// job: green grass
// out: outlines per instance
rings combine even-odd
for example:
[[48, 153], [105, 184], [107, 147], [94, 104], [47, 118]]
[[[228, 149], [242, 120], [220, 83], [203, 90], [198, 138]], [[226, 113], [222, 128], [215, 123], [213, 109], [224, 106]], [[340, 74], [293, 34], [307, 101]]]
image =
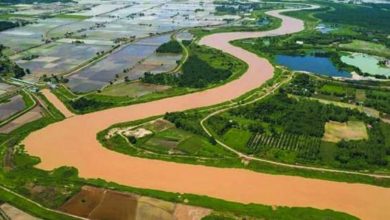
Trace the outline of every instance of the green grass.
[[337, 145], [334, 143], [327, 142], [323, 141], [321, 143], [319, 155], [324, 164], [333, 164], [337, 162], [333, 159], [337, 156]]
[[247, 152], [248, 148], [247, 149], [247, 144], [252, 134], [249, 132], [245, 130], [241, 130], [236, 128], [231, 128], [233, 129], [229, 129], [223, 136], [223, 141], [229, 146], [231, 146], [238, 150], [242, 152]]
[[338, 85], [326, 84], [324, 86], [320, 88], [320, 92], [329, 93], [335, 95], [345, 95], [346, 93], [346, 88], [342, 86]]
[[0, 19], [9, 20], [7, 19], [14, 18], [32, 18], [36, 17], [34, 15], [20, 14], [0, 14]]
[[170, 88], [169, 86], [156, 85], [152, 84], [147, 84], [140, 82], [125, 82], [121, 83], [108, 86], [102, 90], [101, 95], [112, 96], [117, 96], [121, 97], [124, 96], [131, 97], [133, 98], [142, 96], [155, 92], [161, 92]]

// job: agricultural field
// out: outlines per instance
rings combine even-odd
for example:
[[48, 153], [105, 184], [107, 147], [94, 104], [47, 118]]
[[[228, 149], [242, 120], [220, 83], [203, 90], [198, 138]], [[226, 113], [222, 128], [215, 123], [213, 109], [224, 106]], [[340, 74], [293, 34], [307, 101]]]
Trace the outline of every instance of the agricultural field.
[[191, 219], [200, 219], [210, 214], [212, 210], [199, 207], [178, 204], [135, 194], [124, 193], [110, 190], [106, 190], [99, 188], [87, 186], [83, 186], [80, 192], [75, 195], [59, 208], [61, 210], [68, 213], [82, 217], [93, 219], [133, 219], [135, 220], [150, 219], [173, 220], [178, 218], [191, 217]]
[[32, 73], [24, 77], [25, 80], [36, 82], [44, 75], [50, 76], [63, 74], [72, 69], [98, 55], [97, 54], [111, 49], [111, 46], [97, 45], [85, 44], [63, 43], [50, 43], [18, 54], [11, 57], [18, 65], [25, 69], [29, 69]]
[[17, 95], [12, 97], [1, 100], [0, 105], [0, 121], [1, 121], [21, 111], [25, 108], [25, 104], [22, 95]]
[[0, 95], [1, 97], [7, 93], [11, 92], [16, 89], [16, 87], [12, 85], [0, 82]]
[[8, 30], [0, 32], [0, 44], [6, 45], [10, 50], [11, 54], [19, 52], [38, 46], [45, 44], [45, 40], [46, 40], [45, 36], [47, 32], [53, 28], [69, 23], [71, 23], [74, 21], [71, 19], [58, 19], [55, 18], [51, 19], [40, 20], [38, 23], [35, 23], [21, 27]]
[[109, 84], [117, 78], [121, 77], [122, 78], [127, 76], [129, 80], [134, 80], [139, 78], [146, 72], [159, 73], [168, 71], [176, 66], [176, 61], [180, 59], [181, 55], [172, 55], [168, 54], [164, 55], [156, 55], [155, 50], [162, 44], [169, 41], [169, 35], [164, 35], [143, 39], [129, 45], [110, 55], [105, 59], [77, 72], [69, 77], [69, 81], [68, 85], [72, 91], [82, 93], [99, 90], [104, 86]]
[[161, 92], [166, 90], [170, 88], [169, 86], [159, 85], [150, 84], [146, 84], [141, 82], [126, 82], [122, 83], [108, 86], [104, 88], [100, 94], [102, 95], [118, 97], [125, 96], [129, 97], [134, 98], [140, 97], [145, 95], [157, 92]]

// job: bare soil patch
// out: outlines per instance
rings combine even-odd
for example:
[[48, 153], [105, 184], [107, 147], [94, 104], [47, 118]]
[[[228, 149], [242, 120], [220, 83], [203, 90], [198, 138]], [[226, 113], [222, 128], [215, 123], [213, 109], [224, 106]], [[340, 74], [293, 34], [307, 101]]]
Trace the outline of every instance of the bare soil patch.
[[343, 123], [332, 121], [325, 123], [325, 133], [323, 139], [325, 141], [332, 142], [336, 143], [342, 140], [357, 140], [368, 139], [368, 135], [366, 126], [364, 122], [358, 121], [350, 121]]

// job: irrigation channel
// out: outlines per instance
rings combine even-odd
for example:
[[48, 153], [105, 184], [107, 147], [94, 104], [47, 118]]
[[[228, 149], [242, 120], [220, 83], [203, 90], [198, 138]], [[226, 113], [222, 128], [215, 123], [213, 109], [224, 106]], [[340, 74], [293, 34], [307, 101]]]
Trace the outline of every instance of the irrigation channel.
[[390, 189], [371, 185], [336, 182], [291, 176], [265, 174], [243, 169], [209, 167], [133, 157], [115, 152], [102, 147], [96, 138], [97, 133], [116, 123], [132, 121], [162, 114], [169, 112], [180, 111], [213, 105], [234, 99], [260, 86], [273, 76], [274, 68], [267, 60], [243, 49], [230, 45], [230, 41], [239, 39], [281, 35], [295, 33], [304, 30], [304, 21], [279, 14], [284, 11], [301, 9], [285, 9], [267, 12], [267, 14], [282, 19], [281, 27], [270, 31], [258, 32], [220, 33], [207, 36], [198, 43], [224, 51], [248, 63], [248, 69], [240, 78], [219, 87], [204, 91], [150, 102], [123, 107], [119, 107], [83, 115], [75, 115], [64, 120], [50, 125], [29, 135], [23, 142], [28, 153], [41, 159], [41, 163], [36, 166], [47, 171], [62, 166], [71, 166], [77, 168], [81, 177], [88, 178], [99, 178], [135, 187], [153, 189], [172, 192], [189, 193], [209, 196], [244, 203], [255, 203], [282, 206], [312, 207], [322, 209], [331, 209], [348, 213], [363, 219], [390, 219]]

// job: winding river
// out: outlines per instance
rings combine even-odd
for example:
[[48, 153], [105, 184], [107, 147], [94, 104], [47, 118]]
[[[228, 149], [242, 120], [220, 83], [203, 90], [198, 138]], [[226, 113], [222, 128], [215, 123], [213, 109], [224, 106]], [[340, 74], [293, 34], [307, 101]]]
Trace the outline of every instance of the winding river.
[[[243, 169], [221, 168], [184, 164], [133, 157], [117, 153], [102, 147], [95, 137], [98, 132], [116, 123], [135, 120], [175, 111], [179, 111], [211, 105], [230, 100], [258, 87], [272, 77], [274, 69], [268, 61], [240, 48], [232, 46], [229, 41], [238, 39], [280, 35], [294, 33], [303, 30], [304, 25], [301, 20], [281, 15], [281, 10], [267, 13], [283, 20], [280, 28], [264, 32], [248, 32], [215, 34], [203, 38], [199, 43], [222, 50], [248, 63], [249, 68], [243, 76], [236, 80], [222, 86], [205, 91], [146, 103], [110, 109], [89, 114], [72, 116], [60, 122], [52, 124], [40, 130], [31, 133], [23, 142], [28, 153], [41, 158], [41, 163], [36, 166], [42, 169], [49, 170], [62, 166], [72, 166], [78, 168], [80, 177], [89, 178], [100, 178], [126, 185], [172, 192], [190, 193], [209, 196], [237, 202], [287, 206], [312, 207], [322, 209], [330, 209], [346, 212], [364, 219], [390, 219], [390, 189], [362, 184], [353, 184], [320, 180], [290, 176], [265, 174]], [[54, 96], [49, 96], [50, 102], [59, 103]]]

